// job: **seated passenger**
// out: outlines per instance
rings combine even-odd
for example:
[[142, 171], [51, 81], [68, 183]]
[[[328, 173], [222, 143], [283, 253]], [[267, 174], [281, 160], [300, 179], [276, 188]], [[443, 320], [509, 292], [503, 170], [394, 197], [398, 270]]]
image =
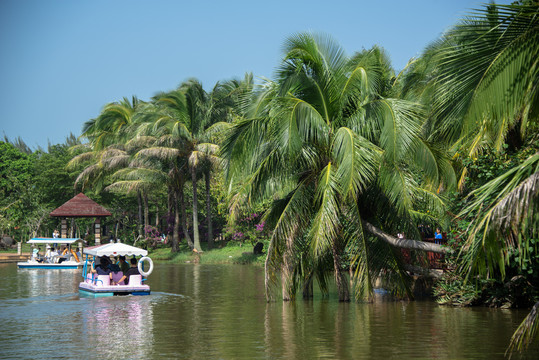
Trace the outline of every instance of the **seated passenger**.
[[[121, 272], [121, 269], [119, 265], [118, 265], [114, 262], [114, 258], [111, 257], [111, 263], [109, 264], [109, 268], [110, 272], [109, 275], [111, 282], [111, 284], [114, 284], [113, 279], [113, 275], [118, 274]], [[116, 279], [120, 277], [121, 276], [114, 276]]]
[[40, 253], [41, 249], [40, 247], [33, 249], [32, 258], [35, 261], [39, 262], [43, 262], [43, 258]]
[[121, 256], [120, 254], [119, 259], [119, 265], [122, 272], [125, 273], [127, 272], [130, 266], [129, 265], [126, 261], [126, 260], [125, 256]]
[[106, 257], [97, 257], [95, 263], [92, 263], [91, 273], [95, 273], [98, 275], [109, 275], [110, 273], [109, 264], [110, 260]]
[[58, 253], [54, 247], [52, 247], [50, 251], [50, 253], [49, 262], [54, 263], [58, 261], [57, 257], [58, 257], [59, 254]]
[[140, 273], [137, 266], [137, 259], [133, 257], [130, 261], [130, 267], [124, 275], [118, 282], [117, 282], [113, 284], [118, 284], [122, 282], [123, 281], [125, 281], [125, 284], [129, 284], [129, 277], [132, 275], [140, 275]]

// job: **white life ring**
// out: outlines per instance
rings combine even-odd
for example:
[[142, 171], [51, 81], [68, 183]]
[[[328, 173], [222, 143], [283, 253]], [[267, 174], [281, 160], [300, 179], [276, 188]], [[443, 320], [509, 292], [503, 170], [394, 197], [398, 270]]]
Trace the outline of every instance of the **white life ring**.
[[[138, 262], [138, 269], [140, 274], [144, 276], [148, 276], [152, 273], [153, 269], [153, 262], [151, 259], [151, 258], [145, 256], [141, 258], [140, 258]], [[149, 267], [148, 271], [144, 271], [142, 265], [145, 260], [148, 261], [149, 265]]]

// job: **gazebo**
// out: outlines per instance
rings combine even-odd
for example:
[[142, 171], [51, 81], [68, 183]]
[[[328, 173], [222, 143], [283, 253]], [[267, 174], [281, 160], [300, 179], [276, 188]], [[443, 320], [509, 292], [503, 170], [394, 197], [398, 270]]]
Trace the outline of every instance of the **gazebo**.
[[92, 200], [82, 193], [80, 193], [73, 198], [51, 212], [49, 215], [55, 217], [61, 217], [61, 238], [67, 238], [67, 218], [88, 217], [95, 217], [94, 227], [95, 241], [96, 246], [100, 244], [101, 232], [101, 218], [106, 217], [111, 215], [111, 213], [103, 207]]

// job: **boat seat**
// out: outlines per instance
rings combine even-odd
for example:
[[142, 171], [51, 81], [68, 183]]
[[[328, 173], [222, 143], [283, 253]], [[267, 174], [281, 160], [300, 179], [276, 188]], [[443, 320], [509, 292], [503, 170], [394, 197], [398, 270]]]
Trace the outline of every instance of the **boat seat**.
[[109, 286], [110, 284], [110, 277], [107, 275], [98, 275], [97, 278], [96, 282], [96, 286]]
[[94, 283], [93, 274], [89, 272], [86, 275], [86, 277], [85, 282], [88, 283]]
[[[112, 281], [114, 282], [118, 282], [123, 276], [123, 272], [121, 271], [117, 271], [119, 272], [112, 272]], [[118, 284], [121, 285], [125, 285], [124, 281]]]
[[141, 286], [142, 284], [142, 275], [131, 275], [129, 278], [129, 285], [132, 286]]

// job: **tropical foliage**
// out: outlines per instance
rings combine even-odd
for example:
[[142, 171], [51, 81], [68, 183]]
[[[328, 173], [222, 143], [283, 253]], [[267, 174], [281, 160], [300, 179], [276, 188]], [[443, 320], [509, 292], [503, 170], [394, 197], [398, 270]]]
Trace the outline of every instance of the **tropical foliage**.
[[349, 300], [348, 282], [342, 272], [344, 263], [351, 261], [359, 297], [371, 296], [374, 279], [385, 273], [394, 280], [395, 291], [402, 294], [407, 291], [406, 275], [397, 253], [384, 242], [365, 231], [364, 222], [371, 222], [391, 233], [396, 233], [400, 226], [417, 235], [416, 221], [427, 217], [426, 209], [440, 213], [444, 201], [435, 192], [444, 180], [448, 188], [452, 185], [451, 166], [443, 154], [421, 136], [421, 128], [425, 119], [422, 106], [416, 103], [391, 97], [393, 72], [383, 51], [376, 47], [348, 58], [343, 51], [331, 38], [308, 34], [298, 34], [286, 42], [284, 59], [275, 81], [268, 81], [261, 90], [249, 116], [235, 125], [224, 143], [224, 154], [229, 163], [229, 180], [243, 182], [240, 190], [248, 203], [269, 197], [274, 201], [265, 219], [274, 230], [266, 265], [268, 296], [270, 284], [276, 282], [276, 274], [281, 272], [284, 299], [292, 299], [299, 287], [309, 287], [314, 276], [324, 285], [329, 270], [333, 270], [339, 290], [339, 299]]
[[[537, 301], [539, 153], [539, 4], [535, 1], [521, 1], [511, 5], [488, 5], [470, 14], [427, 47], [421, 57], [412, 60], [400, 73], [395, 73], [384, 50], [378, 46], [349, 55], [329, 36], [299, 32], [285, 40], [283, 57], [274, 76], [255, 84], [252, 75], [218, 84], [208, 91], [195, 78], [184, 82], [176, 89], [158, 94], [146, 102], [134, 97], [105, 105], [100, 115], [84, 124], [80, 143], [75, 139], [33, 152], [20, 140], [0, 143], [0, 227], [5, 233], [23, 227], [27, 233], [52, 230], [46, 214], [81, 189], [106, 204], [115, 213], [107, 227], [123, 237], [156, 245], [164, 232], [173, 253], [179, 251], [182, 241], [195, 252], [213, 248], [215, 236], [241, 243], [267, 241], [266, 272], [266, 297], [293, 300], [300, 291], [308, 298], [316, 282], [326, 295], [333, 275], [340, 300], [361, 299], [371, 300], [375, 281], [380, 280], [397, 296], [411, 296], [410, 279], [400, 248], [448, 253], [450, 249], [420, 241], [418, 226], [445, 226], [453, 236], [450, 272], [438, 285], [439, 302], [466, 305], [482, 302], [502, 307]], [[514, 337], [512, 347], [521, 347], [537, 336], [537, 303]], [[396, 233], [406, 233], [406, 240], [393, 237]]]

